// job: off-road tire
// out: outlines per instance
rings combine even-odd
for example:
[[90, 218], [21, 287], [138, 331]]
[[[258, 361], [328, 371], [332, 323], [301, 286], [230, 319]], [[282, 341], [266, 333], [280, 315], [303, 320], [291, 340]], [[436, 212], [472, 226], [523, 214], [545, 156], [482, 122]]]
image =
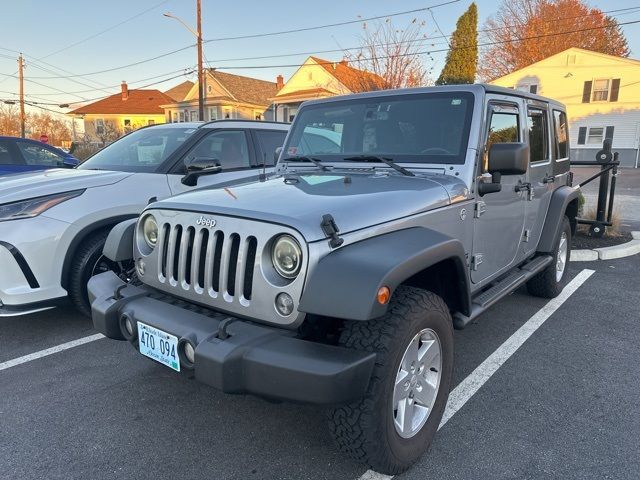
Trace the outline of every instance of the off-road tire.
[[[543, 270], [530, 279], [527, 283], [527, 290], [531, 295], [544, 298], [554, 298], [561, 292], [566, 283], [568, 266], [571, 254], [571, 238], [572, 232], [570, 222], [568, 218], [564, 215], [562, 226], [554, 243], [553, 258], [552, 262]], [[563, 274], [559, 282], [556, 278], [556, 265], [558, 257], [558, 248], [563, 231], [567, 236], [567, 256]]]
[[92, 235], [82, 241], [80, 245], [74, 253], [72, 262], [70, 267], [68, 283], [68, 292], [69, 296], [77, 310], [85, 316], [91, 317], [91, 310], [88, 296], [87, 285], [88, 281], [91, 276], [91, 270], [101, 256], [105, 242], [109, 232], [103, 231]]
[[[340, 337], [340, 345], [363, 351], [377, 352], [377, 356], [372, 375], [366, 394], [361, 400], [332, 408], [328, 413], [330, 431], [340, 449], [353, 458], [367, 464], [376, 471], [393, 475], [405, 471], [428, 449], [436, 433], [448, 399], [453, 363], [453, 334], [452, 321], [449, 310], [442, 298], [433, 293], [415, 288], [401, 286], [396, 290], [385, 316], [371, 321], [347, 321]], [[424, 328], [430, 328], [437, 334], [441, 344], [442, 374], [440, 385], [433, 408], [424, 426], [412, 438], [403, 438], [396, 432], [393, 419], [392, 397], [396, 374], [406, 348], [413, 337]]]

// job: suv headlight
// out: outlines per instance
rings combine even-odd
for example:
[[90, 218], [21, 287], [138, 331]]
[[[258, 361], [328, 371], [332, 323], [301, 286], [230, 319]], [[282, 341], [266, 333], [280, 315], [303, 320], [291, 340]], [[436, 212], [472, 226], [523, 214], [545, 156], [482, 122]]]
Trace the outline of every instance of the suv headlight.
[[153, 215], [149, 214], [143, 219], [142, 226], [142, 230], [144, 239], [147, 244], [151, 249], [155, 248], [157, 242], [158, 236], [158, 226], [156, 221]]
[[272, 249], [272, 262], [278, 274], [287, 279], [292, 279], [296, 277], [300, 270], [302, 262], [302, 251], [297, 241], [291, 235], [281, 235], [274, 241]]
[[28, 218], [35, 217], [55, 206], [63, 202], [81, 195], [86, 190], [84, 189], [44, 196], [43, 196], [0, 205], [0, 222], [5, 221]]

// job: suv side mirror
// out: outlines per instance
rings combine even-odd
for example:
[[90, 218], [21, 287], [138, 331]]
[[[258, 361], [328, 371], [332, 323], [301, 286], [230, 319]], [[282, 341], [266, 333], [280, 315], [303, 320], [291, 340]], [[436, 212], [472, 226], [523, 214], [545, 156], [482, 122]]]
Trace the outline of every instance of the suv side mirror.
[[493, 193], [501, 191], [501, 175], [522, 175], [527, 172], [529, 157], [529, 146], [525, 143], [495, 143], [491, 145], [488, 154], [488, 171], [492, 176], [492, 182], [482, 182], [478, 184], [478, 192], [481, 196], [487, 193]]
[[181, 178], [181, 183], [187, 186], [197, 186], [197, 180], [200, 176], [218, 173], [222, 171], [222, 168], [216, 159], [198, 157], [191, 160], [186, 163], [186, 169], [187, 173]]
[[283, 151], [283, 147], [281, 146], [279, 147], [277, 147], [274, 152], [274, 164], [277, 164], [282, 151]]

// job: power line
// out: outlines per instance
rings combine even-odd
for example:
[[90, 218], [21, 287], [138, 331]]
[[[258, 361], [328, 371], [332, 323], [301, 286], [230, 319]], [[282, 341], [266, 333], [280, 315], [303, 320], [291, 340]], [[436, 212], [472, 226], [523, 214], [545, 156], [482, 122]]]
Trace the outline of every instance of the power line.
[[118, 27], [130, 21], [143, 15], [148, 12], [157, 8], [169, 2], [171, 0], [163, 0], [157, 4], [142, 11], [118, 23], [98, 32], [64, 47], [54, 51], [42, 57], [38, 58], [38, 60], [42, 60], [74, 47], [87, 41], [97, 37]]

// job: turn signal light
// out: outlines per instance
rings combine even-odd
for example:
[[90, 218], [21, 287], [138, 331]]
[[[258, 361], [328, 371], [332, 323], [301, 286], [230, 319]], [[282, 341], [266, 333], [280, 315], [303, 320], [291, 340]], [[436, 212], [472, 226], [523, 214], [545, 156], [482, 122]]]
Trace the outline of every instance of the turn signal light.
[[383, 286], [378, 290], [377, 295], [377, 300], [379, 304], [384, 305], [388, 303], [390, 299], [390, 290], [387, 286]]

